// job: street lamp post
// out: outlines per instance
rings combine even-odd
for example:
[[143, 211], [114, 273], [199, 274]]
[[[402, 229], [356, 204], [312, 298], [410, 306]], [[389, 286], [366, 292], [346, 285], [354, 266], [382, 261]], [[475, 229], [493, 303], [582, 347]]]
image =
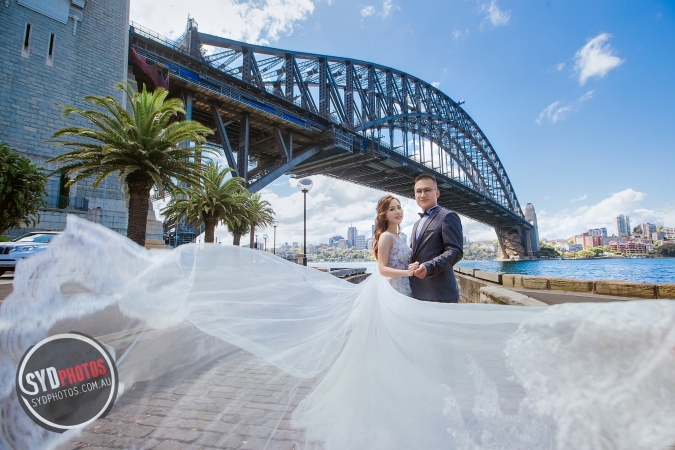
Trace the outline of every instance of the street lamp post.
[[266, 234], [263, 235], [264, 243], [264, 251], [266, 251], [266, 241], [268, 237], [268, 235]]
[[297, 185], [298, 189], [303, 192], [304, 204], [304, 216], [303, 220], [304, 224], [303, 252], [303, 265], [307, 267], [307, 261], [306, 238], [306, 195], [308, 191], [312, 188], [313, 184], [310, 178], [306, 178], [299, 181]]
[[278, 222], [276, 221], [272, 221], [272, 225], [274, 229], [274, 235], [273, 246], [274, 244], [273, 250], [273, 254], [276, 255], [276, 229], [278, 225]]
[[258, 250], [258, 235], [255, 235], [255, 249]]

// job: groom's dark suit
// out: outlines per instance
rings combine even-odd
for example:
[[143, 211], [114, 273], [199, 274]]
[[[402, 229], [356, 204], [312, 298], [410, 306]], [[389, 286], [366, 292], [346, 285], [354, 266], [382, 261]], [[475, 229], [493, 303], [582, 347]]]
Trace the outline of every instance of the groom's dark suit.
[[410, 278], [414, 298], [421, 300], [443, 302], [459, 302], [459, 291], [454, 273], [453, 266], [463, 258], [463, 240], [462, 225], [459, 217], [455, 212], [439, 207], [424, 222], [418, 238], [416, 238], [419, 221], [414, 225], [412, 235], [412, 262], [418, 261], [426, 266], [427, 274], [423, 280], [414, 276]]

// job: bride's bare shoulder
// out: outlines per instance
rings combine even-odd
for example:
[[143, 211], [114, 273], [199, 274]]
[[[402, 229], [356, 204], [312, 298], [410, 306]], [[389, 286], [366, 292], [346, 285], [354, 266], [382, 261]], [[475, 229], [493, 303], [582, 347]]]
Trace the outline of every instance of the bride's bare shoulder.
[[393, 242], [394, 240], [394, 236], [391, 232], [385, 231], [380, 235], [380, 236], [378, 240], [378, 244]]

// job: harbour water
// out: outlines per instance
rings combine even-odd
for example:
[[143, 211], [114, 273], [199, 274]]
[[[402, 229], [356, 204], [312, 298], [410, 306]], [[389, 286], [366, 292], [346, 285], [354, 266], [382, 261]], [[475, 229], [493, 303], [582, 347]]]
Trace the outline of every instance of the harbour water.
[[458, 265], [487, 271], [529, 275], [590, 280], [619, 280], [648, 283], [675, 283], [675, 258], [660, 258], [622, 259], [595, 259], [512, 261], [505, 262], [491, 261], [461, 261]]
[[[621, 280], [648, 283], [675, 283], [675, 258], [648, 258], [644, 259], [595, 259], [573, 260], [543, 260], [502, 262], [494, 261], [475, 261], [463, 260], [458, 265], [467, 267], [478, 268], [486, 271], [528, 275], [593, 280]], [[377, 262], [369, 261], [367, 262], [332, 262], [310, 263], [311, 266], [334, 268], [341, 267], [345, 268], [364, 267], [371, 273], [377, 269]]]

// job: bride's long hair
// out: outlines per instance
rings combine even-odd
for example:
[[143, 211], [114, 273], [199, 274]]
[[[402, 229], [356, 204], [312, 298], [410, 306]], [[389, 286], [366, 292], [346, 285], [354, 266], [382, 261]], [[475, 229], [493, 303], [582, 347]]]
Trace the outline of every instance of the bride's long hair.
[[373, 239], [373, 252], [376, 259], [378, 258], [378, 241], [381, 234], [387, 230], [388, 226], [388, 222], [386, 216], [392, 200], [396, 200], [400, 203], [399, 199], [391, 195], [386, 195], [379, 200], [376, 208], [377, 214], [375, 220], [375, 231]]

